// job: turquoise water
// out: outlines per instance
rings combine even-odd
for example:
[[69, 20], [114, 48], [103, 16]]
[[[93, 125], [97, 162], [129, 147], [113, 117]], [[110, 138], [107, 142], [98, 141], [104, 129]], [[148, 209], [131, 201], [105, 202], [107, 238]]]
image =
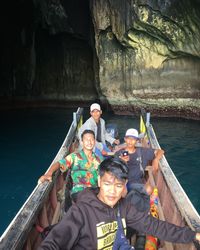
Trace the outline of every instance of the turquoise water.
[[[1, 221], [0, 226], [0, 236], [28, 197], [37, 183], [38, 177], [44, 173], [51, 163], [64, 139], [71, 123], [72, 119], [72, 112], [77, 109], [59, 109], [47, 108], [45, 109], [24, 109], [18, 110], [0, 111], [1, 118], [0, 131], [0, 167], [1, 171], [0, 180], [0, 199], [1, 201], [0, 214]], [[154, 126], [158, 138], [161, 146], [165, 151], [166, 157], [170, 165], [198, 212], [200, 212], [200, 201], [199, 197], [200, 189], [199, 181], [200, 177], [200, 122], [181, 119], [165, 118], [152, 118], [151, 122]], [[133, 127], [138, 128], [139, 119], [137, 117], [125, 116], [114, 116], [104, 113], [103, 115], [107, 123], [114, 123], [118, 126], [121, 142], [123, 142], [123, 137], [127, 128]]]

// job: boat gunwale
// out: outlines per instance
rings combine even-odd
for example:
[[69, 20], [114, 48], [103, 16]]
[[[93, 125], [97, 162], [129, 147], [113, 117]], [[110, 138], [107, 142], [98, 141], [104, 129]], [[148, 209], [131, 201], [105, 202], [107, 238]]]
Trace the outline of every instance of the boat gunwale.
[[[200, 216], [190, 200], [179, 182], [168, 163], [165, 156], [163, 155], [162, 159], [160, 161], [160, 170], [170, 190], [170, 192], [173, 198], [174, 199], [179, 211], [180, 211], [181, 215], [186, 221], [191, 228], [191, 229], [196, 231], [200, 231]], [[148, 123], [147, 130], [148, 136], [150, 140], [151, 144], [154, 148], [160, 148], [157, 138], [152, 125]]]

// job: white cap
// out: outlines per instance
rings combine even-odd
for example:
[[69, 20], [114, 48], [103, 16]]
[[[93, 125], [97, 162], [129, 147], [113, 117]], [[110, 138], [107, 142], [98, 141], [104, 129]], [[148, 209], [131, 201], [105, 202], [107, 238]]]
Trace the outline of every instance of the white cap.
[[96, 110], [101, 111], [101, 108], [99, 104], [98, 103], [94, 103], [90, 106], [90, 110], [91, 112], [96, 109]]
[[125, 136], [126, 137], [132, 137], [136, 139], [139, 139], [139, 135], [137, 130], [132, 128], [131, 128], [127, 130]]

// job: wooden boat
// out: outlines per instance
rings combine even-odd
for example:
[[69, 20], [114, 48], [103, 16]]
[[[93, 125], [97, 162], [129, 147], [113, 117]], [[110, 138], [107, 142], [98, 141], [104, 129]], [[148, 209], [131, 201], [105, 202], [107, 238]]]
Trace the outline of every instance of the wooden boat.
[[[62, 217], [64, 213], [65, 194], [66, 186], [65, 180], [58, 170], [55, 175], [51, 183], [47, 182], [37, 185], [31, 194], [10, 224], [0, 238], [0, 249], [5, 250], [35, 250], [41, 242], [41, 231], [48, 226], [57, 223]], [[160, 170], [155, 174], [149, 167], [148, 171], [148, 175], [153, 186], [158, 186], [159, 202], [158, 206], [160, 219], [166, 220], [181, 226], [186, 225], [190, 226], [194, 230], [200, 230], [200, 217], [182, 188], [172, 171], [165, 157], [163, 157], [160, 162]], [[69, 130], [65, 139], [53, 162], [55, 162], [64, 157], [71, 152], [77, 147], [77, 131], [82, 121], [83, 108], [78, 108], [77, 112], [73, 114], [73, 120]], [[181, 244], [174, 244], [165, 242], [160, 249], [167, 250], [193, 250], [198, 248], [193, 243], [185, 245]], [[146, 128], [150, 143], [155, 149], [160, 147], [153, 128], [148, 119]]]

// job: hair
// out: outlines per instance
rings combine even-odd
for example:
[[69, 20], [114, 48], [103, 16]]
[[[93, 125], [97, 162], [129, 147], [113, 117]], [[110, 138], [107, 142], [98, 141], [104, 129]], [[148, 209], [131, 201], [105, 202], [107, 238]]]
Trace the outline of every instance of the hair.
[[81, 135], [81, 139], [83, 140], [83, 136], [86, 134], [92, 134], [94, 137], [95, 139], [95, 134], [93, 130], [91, 130], [87, 129], [83, 131]]
[[101, 177], [106, 173], [104, 172], [109, 172], [117, 178], [117, 179], [122, 180], [127, 180], [128, 176], [128, 167], [126, 163], [122, 160], [120, 158], [114, 157], [110, 157], [101, 162], [101, 163], [99, 167], [99, 176]]

